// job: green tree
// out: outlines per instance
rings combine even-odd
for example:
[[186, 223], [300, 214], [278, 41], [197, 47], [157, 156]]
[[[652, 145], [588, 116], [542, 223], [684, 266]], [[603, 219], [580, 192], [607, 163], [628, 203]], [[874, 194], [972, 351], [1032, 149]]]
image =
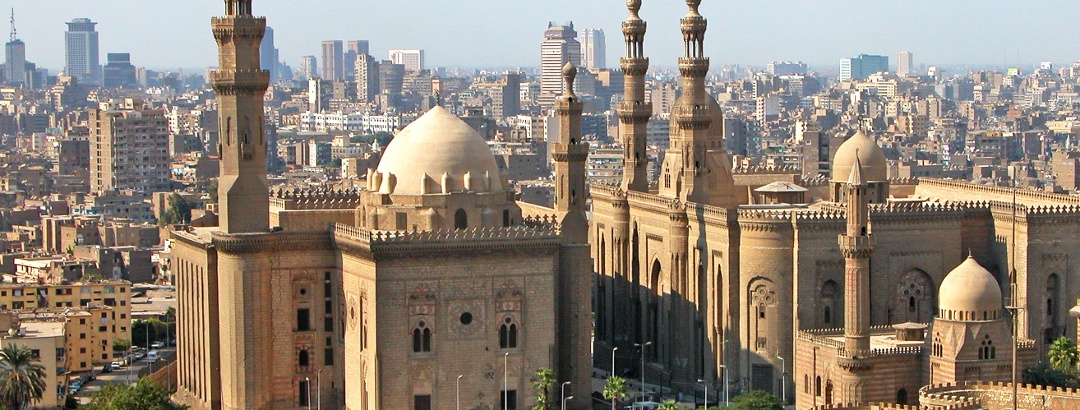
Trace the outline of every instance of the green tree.
[[1069, 373], [1075, 370], [1077, 364], [1080, 359], [1080, 355], [1075, 342], [1066, 337], [1060, 337], [1051, 343], [1049, 347], [1048, 356], [1049, 362], [1053, 368], [1066, 373]]
[[176, 193], [172, 193], [169, 197], [169, 206], [161, 210], [161, 215], [159, 215], [159, 224], [164, 225], [183, 223], [188, 223], [191, 219], [191, 212], [193, 205], [183, 197]]
[[783, 410], [783, 404], [779, 397], [763, 391], [755, 390], [735, 397], [732, 401], [732, 408], [738, 410]]
[[218, 178], [213, 178], [208, 182], [207, 187], [207, 191], [210, 197], [210, 203], [218, 203]]
[[30, 349], [24, 345], [9, 344], [0, 349], [0, 404], [9, 409], [21, 409], [42, 398], [45, 388], [45, 368], [36, 362], [39, 361]]
[[144, 347], [148, 342], [161, 341], [165, 340], [170, 325], [155, 318], [146, 320], [137, 320], [132, 323], [132, 343]]
[[682, 409], [678, 402], [673, 399], [668, 399], [659, 404], [657, 410], [677, 410]]
[[123, 410], [134, 409], [157, 410], [174, 410], [187, 409], [187, 407], [174, 404], [170, 402], [170, 392], [161, 385], [144, 378], [133, 385], [122, 383], [109, 383], [101, 390], [92, 394], [90, 403], [85, 408], [93, 410]]
[[121, 353], [126, 351], [131, 348], [132, 344], [131, 340], [121, 339], [115, 339], [112, 344], [113, 348], [113, 351], [117, 353]]
[[552, 406], [551, 391], [556, 382], [553, 371], [549, 368], [541, 367], [535, 373], [532, 384], [533, 388], [536, 393], [536, 403], [531, 410], [549, 410]]
[[617, 407], [617, 402], [628, 397], [626, 380], [619, 376], [611, 375], [608, 378], [602, 393], [604, 398], [611, 401], [613, 410]]

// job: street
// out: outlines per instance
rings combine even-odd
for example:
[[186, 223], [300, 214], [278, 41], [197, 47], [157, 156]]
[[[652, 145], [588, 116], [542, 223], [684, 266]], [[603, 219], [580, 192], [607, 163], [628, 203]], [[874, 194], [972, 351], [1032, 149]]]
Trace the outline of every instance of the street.
[[[137, 382], [138, 376], [142, 370], [150, 365], [145, 357], [129, 365], [108, 373], [102, 373], [102, 366], [94, 367], [95, 379], [85, 384], [74, 396], [79, 400], [80, 404], [85, 404], [89, 403], [92, 393], [102, 390], [107, 383], [132, 383]], [[158, 349], [161, 357], [157, 362], [153, 363], [153, 369], [158, 369], [175, 359], [175, 347], [168, 347], [166, 348]]]

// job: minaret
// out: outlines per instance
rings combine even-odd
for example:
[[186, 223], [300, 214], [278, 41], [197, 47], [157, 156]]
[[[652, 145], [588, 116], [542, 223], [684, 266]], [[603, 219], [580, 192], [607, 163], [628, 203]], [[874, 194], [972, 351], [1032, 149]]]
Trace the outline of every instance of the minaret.
[[559, 120], [559, 140], [553, 146], [552, 153], [555, 164], [556, 185], [555, 202], [555, 210], [560, 222], [562, 234], [570, 243], [587, 244], [588, 224], [586, 213], [586, 195], [585, 164], [589, 150], [589, 144], [581, 140], [581, 123], [583, 104], [572, 90], [578, 69], [570, 62], [564, 65], [562, 72], [567, 91], [556, 103], [555, 109]]
[[869, 217], [867, 184], [862, 175], [862, 166], [856, 154], [856, 161], [852, 168], [847, 182], [843, 189], [847, 190], [847, 221], [846, 232], [839, 236], [839, 247], [845, 258], [844, 306], [845, 310], [844, 335], [845, 349], [850, 356], [865, 357], [870, 348], [870, 312], [869, 281], [870, 257], [875, 246], [875, 239], [871, 231]]
[[626, 44], [626, 57], [619, 60], [624, 74], [624, 99], [618, 106], [621, 139], [624, 147], [623, 172], [622, 188], [627, 191], [648, 192], [649, 183], [647, 173], [646, 134], [647, 123], [652, 113], [652, 104], [645, 102], [645, 78], [649, 65], [649, 59], [643, 56], [643, 40], [648, 26], [637, 14], [641, 6], [641, 0], [627, 0], [627, 6], [631, 15], [621, 24]]
[[661, 195], [698, 203], [729, 208], [735, 207], [734, 187], [730, 162], [723, 147], [723, 114], [721, 109], [705, 88], [705, 77], [709, 69], [709, 59], [704, 56], [704, 38], [707, 27], [707, 20], [697, 12], [701, 0], [686, 0], [690, 12], [680, 21], [684, 40], [684, 57], [679, 59], [679, 69], [683, 79], [683, 93], [672, 108], [670, 145], [661, 171], [659, 191]]
[[211, 73], [211, 83], [218, 97], [219, 111], [219, 135], [220, 173], [218, 190], [219, 204], [219, 227], [222, 232], [230, 234], [267, 232], [269, 228], [269, 200], [266, 167], [267, 146], [264, 135], [263, 97], [269, 83], [269, 72], [260, 68], [260, 44], [266, 28], [266, 19], [252, 17], [251, 0], [225, 0], [226, 16], [212, 19], [213, 32], [219, 47], [219, 69]]

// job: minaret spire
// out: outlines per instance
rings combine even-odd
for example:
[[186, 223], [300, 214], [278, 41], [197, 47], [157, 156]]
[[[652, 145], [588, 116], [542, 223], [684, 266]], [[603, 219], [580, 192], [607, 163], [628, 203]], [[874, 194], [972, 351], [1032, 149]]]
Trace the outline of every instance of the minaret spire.
[[709, 69], [709, 60], [704, 54], [704, 39], [708, 22], [699, 12], [700, 0], [687, 0], [688, 12], [679, 22], [684, 42], [684, 56], [678, 60], [679, 69], [683, 79], [683, 93], [672, 107], [670, 144], [661, 170], [659, 193], [664, 196], [681, 199], [685, 201], [728, 208], [737, 207], [730, 161], [723, 147], [724, 121], [722, 109], [705, 89], [705, 78]]
[[556, 184], [555, 210], [560, 222], [563, 235], [570, 243], [585, 244], [588, 239], [588, 223], [586, 215], [586, 206], [585, 160], [587, 160], [589, 143], [581, 141], [581, 121], [583, 104], [573, 91], [577, 68], [568, 61], [563, 67], [562, 72], [567, 92], [557, 100], [555, 108], [559, 121], [559, 140], [553, 145], [552, 153], [555, 164]]
[[628, 0], [626, 5], [631, 15], [621, 24], [626, 46], [626, 56], [619, 61], [624, 74], [624, 96], [617, 108], [620, 122], [620, 135], [624, 149], [622, 186], [625, 191], [648, 192], [646, 141], [646, 130], [648, 121], [652, 113], [652, 103], [645, 103], [645, 78], [649, 65], [649, 59], [643, 56], [643, 43], [648, 24], [638, 16], [642, 0]]
[[265, 19], [252, 17], [251, 0], [225, 0], [226, 16], [212, 19], [213, 32], [219, 47], [219, 68], [211, 74], [211, 83], [218, 96], [219, 108], [219, 148], [220, 158], [219, 199], [219, 228], [225, 233], [255, 233], [269, 231], [269, 202], [266, 166], [267, 147], [264, 135], [263, 97], [269, 83], [269, 72], [260, 68], [260, 45], [266, 26]]
[[865, 357], [870, 348], [870, 318], [869, 279], [870, 257], [875, 246], [875, 240], [871, 230], [868, 205], [869, 201], [867, 189], [868, 185], [863, 177], [861, 162], [857, 156], [845, 186], [847, 201], [847, 224], [845, 233], [839, 236], [840, 249], [845, 258], [844, 306], [845, 310], [844, 337], [847, 354], [854, 357]]

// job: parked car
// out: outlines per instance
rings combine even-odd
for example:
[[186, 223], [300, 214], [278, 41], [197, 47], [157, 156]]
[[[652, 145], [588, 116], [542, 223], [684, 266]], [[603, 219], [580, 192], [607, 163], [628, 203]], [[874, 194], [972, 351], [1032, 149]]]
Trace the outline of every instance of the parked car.
[[114, 369], [118, 369], [123, 367], [123, 362], [121, 361], [114, 361], [111, 363], [111, 367]]
[[102, 373], [110, 373], [113, 369], [113, 367], [111, 363], [107, 363], [103, 366]]
[[157, 350], [151, 350], [147, 355], [147, 362], [152, 363], [156, 362], [159, 358], [159, 354]]
[[150, 347], [152, 348], [150, 349], [160, 349], [164, 347], [164, 344], [161, 342], [153, 342]]

